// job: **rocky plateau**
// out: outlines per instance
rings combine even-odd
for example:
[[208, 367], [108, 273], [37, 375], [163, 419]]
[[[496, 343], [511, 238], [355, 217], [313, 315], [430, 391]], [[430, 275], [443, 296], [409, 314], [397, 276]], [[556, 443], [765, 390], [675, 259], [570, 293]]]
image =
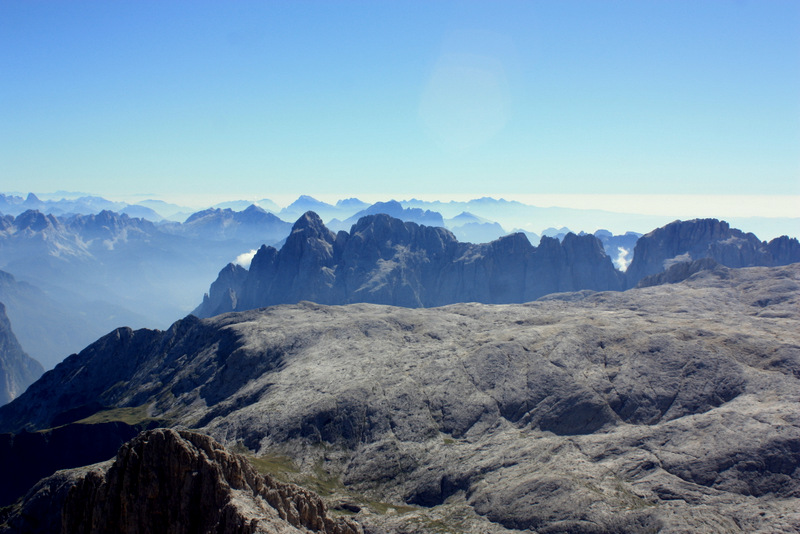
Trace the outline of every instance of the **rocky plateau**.
[[[338, 509], [347, 510], [365, 532], [529, 532], [548, 533], [665, 532], [800, 532], [800, 265], [735, 269], [710, 263], [702, 269], [676, 274], [665, 283], [624, 291], [558, 293], [530, 303], [495, 305], [472, 303], [416, 309], [370, 304], [332, 306], [303, 302], [198, 319], [190, 315], [165, 331], [117, 329], [48, 372], [22, 395], [0, 410], [0, 432], [36, 431], [82, 418], [135, 409], [164, 425], [203, 432], [288, 481], [311, 483]], [[112, 502], [98, 489], [110, 484], [112, 467], [90, 467], [80, 477], [86, 503]]]

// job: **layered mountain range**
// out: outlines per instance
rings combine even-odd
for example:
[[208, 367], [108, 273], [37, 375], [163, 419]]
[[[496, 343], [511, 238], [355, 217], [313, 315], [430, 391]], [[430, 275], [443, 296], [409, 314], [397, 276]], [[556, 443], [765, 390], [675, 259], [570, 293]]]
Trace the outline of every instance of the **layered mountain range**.
[[57, 216], [28, 210], [17, 216], [0, 216], [0, 296], [0, 301], [5, 302], [21, 343], [27, 352], [50, 368], [70, 353], [79, 350], [101, 335], [122, 324], [136, 326], [166, 326], [196, 306], [197, 297], [213, 278], [221, 265], [258, 246], [282, 240], [292, 226], [259, 208], [253, 207], [238, 213], [222, 210], [197, 214], [184, 224], [155, 224], [150, 221], [108, 211], [92, 215]]
[[568, 234], [561, 240], [544, 236], [535, 248], [522, 233], [508, 235], [486, 244], [461, 243], [447, 229], [406, 222], [383, 214], [361, 217], [349, 232], [332, 233], [315, 213], [308, 212], [296, 222], [281, 249], [263, 246], [257, 251], [248, 269], [232, 264], [223, 269], [195, 313], [198, 317], [209, 317], [222, 313], [306, 300], [324, 304], [374, 303], [411, 307], [432, 307], [460, 302], [511, 303], [527, 302], [551, 293], [585, 290], [604, 291], [634, 287], [643, 277], [664, 271], [673, 264], [707, 257], [729, 267], [784, 265], [800, 261], [800, 242], [784, 236], [766, 243], [714, 219], [677, 221], [637, 239], [630, 266], [625, 274], [616, 269], [596, 236]]
[[569, 291], [587, 287], [604, 290], [624, 288], [623, 277], [614, 267], [595, 237], [569, 235], [563, 242], [545, 237], [538, 247], [533, 247], [523, 234], [514, 234], [484, 245], [460, 243], [448, 230], [401, 221], [383, 214], [360, 218], [350, 231], [333, 234], [316, 214], [309, 212], [299, 219], [280, 251], [263, 245], [255, 255], [248, 270], [229, 265], [195, 314], [202, 318], [230, 311], [307, 300], [327, 304], [345, 304], [355, 302], [369, 302], [411, 307], [431, 307], [457, 302], [525, 302], [554, 291]]
[[[670, 263], [709, 255], [730, 266], [775, 265], [797, 261], [796, 240], [785, 238], [764, 243], [719, 221], [708, 220], [709, 231], [681, 230], [674, 224], [645, 239], [632, 269], [624, 276], [611, 270], [590, 235], [569, 236], [566, 229], [551, 231], [559, 242], [526, 232], [528, 244], [519, 232], [482, 244], [470, 244], [453, 236], [488, 240], [504, 233], [499, 226], [471, 213], [460, 212], [445, 221], [455, 233], [416, 223], [441, 218], [440, 214], [391, 201], [370, 206], [353, 199], [330, 205], [303, 196], [284, 212], [315, 205], [331, 216], [357, 212], [389, 211], [425, 230], [400, 230], [407, 225], [393, 222], [365, 240], [371, 230], [356, 221], [347, 231], [318, 233], [327, 245], [336, 242], [336, 257], [315, 259], [322, 265], [310, 269], [282, 245], [293, 226], [255, 205], [236, 212], [229, 208], [216, 208], [192, 214], [184, 223], [156, 223], [108, 211], [87, 215], [56, 216], [32, 210], [0, 217], [0, 268], [6, 271], [0, 280], [0, 301], [4, 302], [23, 349], [47, 368], [119, 325], [164, 327], [197, 306], [198, 297], [219, 272], [219, 267], [235, 259], [241, 263], [227, 266], [209, 292], [210, 301], [196, 310], [203, 315], [269, 303], [313, 299], [335, 304], [360, 301], [425, 306], [468, 300], [487, 302], [521, 302], [548, 292], [578, 289], [612, 289], [632, 287], [640, 277], [667, 268]], [[619, 270], [630, 262], [639, 235], [631, 232], [620, 236], [597, 230], [602, 248]], [[463, 208], [483, 210], [498, 206], [522, 214], [527, 206], [489, 199], [458, 204], [422, 204], [449, 212]], [[279, 280], [266, 260], [273, 244], [281, 260]], [[435, 233], [446, 249], [443, 256], [428, 240]], [[311, 282], [311, 287], [292, 287], [285, 277]], [[299, 254], [308, 252], [298, 242], [304, 234], [291, 238]], [[264, 244], [254, 267], [248, 262]], [[36, 197], [17, 204], [38, 205]], [[345, 248], [343, 238], [357, 234]], [[400, 250], [403, 241], [415, 250]], [[378, 244], [384, 238], [395, 241]]]
[[[63, 362], [0, 410], [0, 431], [39, 430], [85, 418], [105, 420], [124, 413], [206, 433], [287, 480], [317, 482], [331, 502], [344, 502], [365, 532], [725, 532], [797, 532], [800, 528], [800, 420], [796, 409], [800, 384], [800, 265], [732, 269], [711, 262], [679, 282], [623, 291], [558, 294], [527, 304], [492, 305], [468, 303], [425, 309], [363, 304], [332, 306], [309, 303], [277, 306], [201, 319], [189, 315], [166, 331], [118, 329]], [[117, 503], [121, 494], [115, 489], [125, 466], [148, 456], [137, 444], [122, 449], [113, 467], [95, 467], [44, 482], [19, 506], [52, 514], [75, 509], [69, 521], [85, 521], [89, 509], [56, 504], [65, 476], [77, 477], [78, 503]], [[150, 482], [194, 488], [185, 477], [206, 467], [168, 469]], [[96, 504], [97, 524], [114, 525], [115, 510], [139, 507]], [[203, 451], [216, 446], [178, 434]], [[315, 243], [322, 249], [333, 249], [323, 234]], [[224, 492], [215, 509], [228, 507]], [[254, 503], [246, 509], [265, 515]], [[224, 473], [227, 461], [215, 460]]]

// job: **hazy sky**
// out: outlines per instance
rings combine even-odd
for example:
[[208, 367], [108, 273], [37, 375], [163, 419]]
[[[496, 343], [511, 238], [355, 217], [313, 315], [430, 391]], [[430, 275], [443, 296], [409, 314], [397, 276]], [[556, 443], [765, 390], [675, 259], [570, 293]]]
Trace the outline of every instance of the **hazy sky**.
[[800, 1], [692, 1], [412, 2], [402, 1], [320, 2], [23, 1], [0, 1], [0, 191], [87, 191], [112, 197], [140, 193], [171, 198], [183, 193], [255, 198], [296, 196], [302, 193], [321, 196], [448, 197], [581, 194], [800, 194]]

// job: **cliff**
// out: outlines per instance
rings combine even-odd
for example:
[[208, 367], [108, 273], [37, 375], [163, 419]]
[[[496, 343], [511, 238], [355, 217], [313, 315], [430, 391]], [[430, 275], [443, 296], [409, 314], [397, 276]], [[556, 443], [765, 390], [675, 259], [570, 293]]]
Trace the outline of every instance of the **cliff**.
[[[0, 302], [0, 405], [6, 404], [21, 394], [25, 389], [42, 375], [43, 369], [40, 363], [27, 355], [23, 350], [13, 332], [3, 304]], [[0, 270], [0, 277], [4, 274]]]
[[709, 258], [726, 267], [736, 268], [762, 266], [777, 266], [800, 262], [800, 244], [797, 239], [782, 236], [769, 242], [762, 242], [755, 235], [732, 228], [727, 222], [714, 219], [697, 219], [688, 221], [676, 221], [643, 236], [636, 242], [632, 261], [626, 272], [628, 287], [635, 287], [643, 278], [663, 272], [675, 264]]
[[548, 293], [579, 290], [617, 290], [625, 288], [624, 275], [616, 270], [595, 236], [568, 234], [562, 242], [545, 237], [537, 248], [532, 246], [523, 233], [512, 234], [486, 244], [460, 243], [448, 230], [399, 220], [384, 214], [363, 217], [347, 232], [332, 233], [313, 212], [308, 212], [297, 221], [281, 250], [263, 245], [257, 252], [248, 271], [230, 265], [223, 270], [194, 314], [202, 317], [278, 304], [295, 303], [304, 300], [325, 304], [345, 304], [361, 302], [409, 307], [434, 307], [458, 302], [515, 303], [530, 301]]
[[318, 496], [295, 485], [281, 483], [266, 475], [261, 475], [242, 457], [227, 451], [213, 439], [198, 433], [156, 428], [141, 434], [121, 447], [113, 461], [67, 472], [61, 472], [40, 482], [10, 514], [0, 532], [94, 534], [113, 532], [123, 534], [190, 534], [204, 532], [219, 534], [285, 534], [294, 533], [357, 534], [362, 531], [358, 525], [345, 519], [336, 519], [328, 515], [326, 506]]

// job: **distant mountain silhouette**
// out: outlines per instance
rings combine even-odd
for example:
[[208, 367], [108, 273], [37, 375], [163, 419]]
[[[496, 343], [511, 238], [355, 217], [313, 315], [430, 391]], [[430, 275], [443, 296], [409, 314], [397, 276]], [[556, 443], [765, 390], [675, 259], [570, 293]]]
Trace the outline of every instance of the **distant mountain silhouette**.
[[5, 306], [0, 302], [0, 405], [7, 403], [23, 393], [27, 387], [40, 377], [44, 371], [41, 364], [27, 355], [23, 350], [13, 332], [5, 310]]
[[276, 243], [287, 236], [292, 225], [253, 205], [244, 211], [212, 210], [192, 215], [186, 224], [169, 222], [157, 225], [150, 221], [106, 210], [88, 215], [58, 216], [28, 209], [17, 216], [0, 216], [0, 269], [11, 274], [0, 278], [0, 301], [5, 301], [16, 335], [26, 352], [50, 368], [70, 353], [79, 350], [92, 340], [118, 326], [166, 326], [196, 306], [197, 299], [224, 264], [266, 243]]
[[370, 205], [368, 203], [364, 202], [357, 198], [348, 198], [337, 201], [336, 207], [343, 210], [351, 210], [356, 211], [364, 209]]
[[549, 293], [583, 289], [604, 290], [623, 289], [625, 276], [616, 271], [596, 237], [570, 234], [561, 241], [544, 237], [539, 247], [533, 247], [523, 234], [512, 234], [486, 244], [461, 243], [446, 229], [405, 222], [385, 214], [363, 216], [349, 232], [332, 233], [316, 213], [308, 212], [296, 222], [282, 249], [262, 246], [253, 259], [249, 271], [231, 264], [223, 270], [195, 314], [204, 318], [225, 312], [307, 300], [327, 304], [365, 302], [412, 307], [428, 307], [460, 302], [508, 303], [529, 301]]
[[265, 243], [275, 243], [285, 238], [291, 228], [291, 223], [285, 222], [275, 215], [255, 205], [250, 205], [246, 209], [237, 212], [229, 208], [223, 209], [208, 209], [193, 214], [181, 225], [171, 225], [176, 233], [196, 238], [216, 240], [235, 240]]
[[42, 200], [33, 193], [29, 193], [24, 200], [18, 196], [0, 194], [0, 212], [13, 215], [18, 215], [28, 210], [37, 210], [45, 213], [57, 215], [86, 214], [97, 213], [102, 210], [114, 210], [119, 211], [129, 206], [125, 203], [109, 201], [101, 197], [93, 196], [82, 196], [77, 198], [54, 200]]
[[326, 219], [337, 217], [341, 217], [345, 212], [349, 215], [352, 211], [343, 212], [341, 208], [316, 199], [307, 195], [301, 195], [299, 198], [279, 212], [279, 216], [286, 220], [293, 220], [308, 211], [313, 211], [317, 213], [322, 217]]
[[500, 238], [508, 234], [499, 223], [482, 222], [472, 222], [449, 228], [459, 241], [473, 243], [487, 243]]

